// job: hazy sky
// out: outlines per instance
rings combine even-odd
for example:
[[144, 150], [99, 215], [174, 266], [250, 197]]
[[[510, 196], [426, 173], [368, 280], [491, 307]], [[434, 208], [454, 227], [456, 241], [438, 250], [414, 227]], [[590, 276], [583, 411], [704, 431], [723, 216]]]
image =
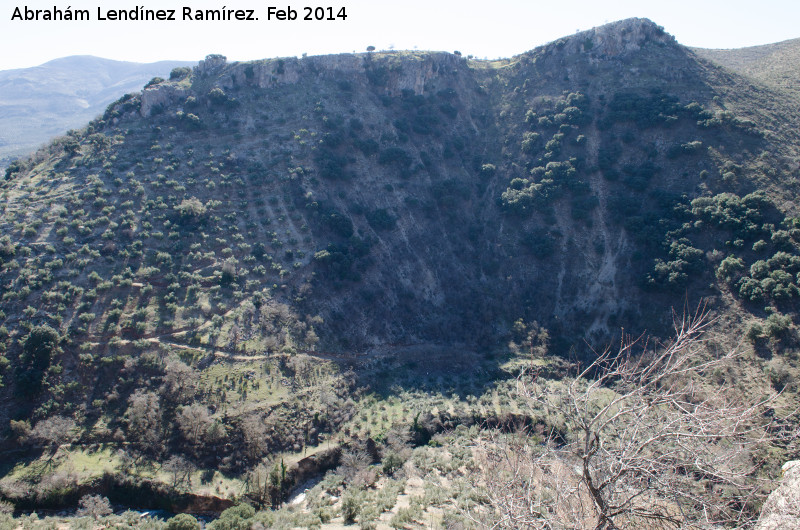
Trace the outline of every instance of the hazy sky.
[[[33, 66], [67, 55], [94, 55], [113, 59], [146, 62], [166, 59], [195, 61], [210, 53], [220, 53], [235, 61], [284, 56], [362, 51], [371, 44], [377, 48], [455, 50], [482, 58], [508, 57], [569, 34], [623, 18], [646, 17], [663, 26], [682, 44], [710, 48], [730, 48], [775, 42], [800, 36], [800, 1], [796, 0], [592, 0], [524, 0], [460, 1], [413, 0], [386, 2], [361, 0], [282, 2], [258, 0], [211, 1], [207, 0], [79, 0], [69, 3], [56, 0], [0, 0], [0, 70]], [[89, 10], [90, 21], [11, 21], [15, 8], [50, 9], [54, 7]], [[183, 6], [195, 9], [253, 9], [259, 21], [200, 22], [180, 20]], [[176, 21], [128, 22], [98, 20], [98, 11], [137, 9], [176, 9]], [[301, 21], [306, 6], [318, 6], [345, 7], [346, 21]], [[291, 5], [298, 13], [298, 21], [267, 21], [267, 8], [271, 5], [281, 8]]]

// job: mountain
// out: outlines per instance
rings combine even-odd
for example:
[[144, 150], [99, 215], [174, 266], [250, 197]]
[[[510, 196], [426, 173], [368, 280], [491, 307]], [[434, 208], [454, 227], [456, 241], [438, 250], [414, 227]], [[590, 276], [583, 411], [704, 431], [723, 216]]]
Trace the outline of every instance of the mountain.
[[748, 360], [714, 377], [747, 396], [775, 386], [795, 397], [798, 302], [800, 295], [800, 216], [796, 199], [800, 179], [800, 112], [783, 90], [726, 68], [683, 46], [651, 20], [629, 19], [572, 35], [504, 61], [473, 61], [456, 54], [428, 52], [376, 52], [231, 63], [219, 55], [111, 103], [97, 119], [10, 165], [4, 173], [0, 244], [2, 377], [0, 425], [9, 425], [3, 448], [12, 454], [0, 493], [22, 506], [59, 502], [21, 459], [61, 446], [64, 439], [107, 446], [90, 454], [76, 447], [66, 461], [93, 462], [80, 477], [83, 485], [108, 466], [127, 477], [136, 463], [140, 479], [165, 481], [142, 462], [191, 461], [212, 478], [191, 491], [230, 497], [270, 461], [274, 480], [286, 474], [280, 454], [307, 470], [323, 464], [304, 461], [306, 448], [323, 454], [324, 441], [363, 446], [376, 459], [375, 438], [390, 445], [401, 424], [423, 445], [435, 431], [461, 424], [498, 424], [509, 415], [527, 425], [556, 418], [524, 418], [511, 395], [520, 367], [539, 366], [545, 375], [564, 376], [567, 362], [590, 361], [624, 332], [668, 340], [676, 311], [704, 302], [716, 317], [709, 353], [740, 346]]
[[102, 113], [107, 105], [125, 93], [137, 91], [150, 79], [157, 76], [167, 77], [172, 68], [192, 65], [186, 62], [168, 61], [146, 64], [116, 61], [89, 56], [71, 56], [50, 61], [38, 67], [0, 71], [0, 159], [30, 153], [38, 146], [72, 128], [78, 128]]
[[800, 93], [800, 77], [797, 66], [800, 62], [800, 39], [793, 39], [777, 43], [736, 49], [704, 49], [698, 48], [692, 49], [696, 54], [731, 70], [788, 92], [795, 97]]

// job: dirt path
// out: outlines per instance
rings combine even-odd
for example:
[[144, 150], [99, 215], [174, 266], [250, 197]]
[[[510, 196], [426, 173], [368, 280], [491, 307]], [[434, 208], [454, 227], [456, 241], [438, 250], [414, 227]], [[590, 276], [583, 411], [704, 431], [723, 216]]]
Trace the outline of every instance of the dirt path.
[[[138, 340], [145, 340], [154, 345], [162, 345], [181, 350], [189, 350], [223, 359], [243, 362], [265, 360], [278, 355], [280, 352], [266, 352], [259, 354], [238, 354], [222, 349], [218, 349], [202, 345], [190, 345], [168, 339], [190, 330], [188, 328], [173, 332], [155, 336], [148, 336], [137, 339], [123, 339], [117, 342], [116, 345], [129, 345]], [[298, 350], [297, 354], [338, 362], [355, 362], [364, 358], [367, 354], [350, 353], [324, 352], [313, 350]], [[94, 346], [108, 346], [109, 342], [90, 342]], [[199, 330], [202, 326], [194, 329]]]

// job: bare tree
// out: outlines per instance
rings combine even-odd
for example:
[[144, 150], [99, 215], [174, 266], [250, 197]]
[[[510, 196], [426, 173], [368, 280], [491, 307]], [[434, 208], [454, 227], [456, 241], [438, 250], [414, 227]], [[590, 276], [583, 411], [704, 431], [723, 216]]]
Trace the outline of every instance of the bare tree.
[[229, 338], [232, 351], [236, 353], [238, 346], [242, 334], [241, 329], [237, 324], [233, 324], [230, 329], [229, 334]]
[[499, 528], [698, 528], [716, 524], [743, 525], [757, 516], [754, 508], [761, 492], [753, 451], [768, 442], [765, 412], [774, 398], [746, 400], [729, 383], [707, 384], [709, 373], [730, 363], [736, 355], [732, 352], [717, 358], [706, 353], [702, 336], [712, 322], [702, 307], [675, 320], [675, 338], [670, 344], [650, 346], [646, 339], [623, 339], [618, 349], [604, 351], [573, 379], [561, 382], [538, 380], [530, 374], [521, 377], [518, 384], [533, 416], [545, 418], [549, 426], [539, 434], [527, 432], [495, 437], [486, 442], [479, 461], [492, 513], [476, 511], [476, 518], [489, 526]]
[[253, 462], [257, 461], [267, 452], [268, 446], [268, 437], [267, 428], [264, 422], [264, 419], [261, 414], [255, 413], [243, 418], [240, 423], [240, 427], [245, 447], [245, 452], [249, 460]]
[[174, 490], [187, 489], [191, 487], [191, 474], [195, 471], [195, 467], [190, 461], [179, 455], [173, 455], [163, 464], [162, 469], [170, 475], [171, 485]]
[[194, 403], [180, 409], [176, 417], [176, 421], [180, 430], [184, 437], [190, 444], [195, 449], [203, 444], [205, 435], [213, 421], [206, 406], [198, 403]]
[[60, 446], [74, 441], [77, 437], [77, 428], [76, 423], [72, 418], [58, 415], [38, 422], [30, 432], [30, 438], [49, 448], [52, 455], [57, 451]]
[[164, 372], [163, 383], [161, 389], [164, 396], [169, 398], [170, 401], [177, 403], [184, 403], [193, 398], [196, 392], [197, 376], [195, 370], [178, 359], [174, 358], [167, 361]]
[[248, 497], [260, 507], [267, 506], [278, 508], [285, 499], [290, 484], [287, 480], [287, 467], [282, 459], [269, 464], [262, 462], [253, 468], [247, 475], [245, 487]]
[[336, 474], [341, 475], [349, 486], [356, 488], [361, 488], [370, 486], [375, 483], [377, 476], [374, 468], [370, 467], [372, 458], [366, 450], [362, 448], [354, 448], [341, 454], [340, 465], [335, 469]]
[[164, 427], [159, 396], [153, 392], [144, 392], [138, 389], [128, 400], [128, 407], [125, 413], [125, 420], [127, 424], [127, 432], [129, 439], [136, 441], [143, 450], [158, 454], [164, 450]]
[[270, 468], [263, 462], [255, 466], [247, 475], [245, 484], [247, 496], [261, 508], [271, 502], [270, 491], [270, 480], [269, 482]]
[[96, 520], [103, 516], [110, 515], [113, 511], [109, 501], [106, 497], [98, 495], [85, 495], [79, 500], [80, 507], [77, 511], [77, 516], [89, 516]]

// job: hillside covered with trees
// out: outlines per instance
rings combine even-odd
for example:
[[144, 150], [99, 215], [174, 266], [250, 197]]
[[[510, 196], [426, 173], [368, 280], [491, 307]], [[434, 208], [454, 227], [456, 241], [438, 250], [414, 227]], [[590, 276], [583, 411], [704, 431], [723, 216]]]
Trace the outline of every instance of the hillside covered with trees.
[[[630, 19], [573, 35], [504, 61], [477, 61], [457, 53], [381, 52], [229, 63], [217, 54], [121, 98], [93, 121], [10, 164], [0, 187], [0, 401], [0, 497], [18, 509], [79, 505], [89, 517], [105, 511], [101, 494], [118, 504], [197, 512], [230, 508], [214, 525], [317, 526], [334, 520], [343, 524], [469, 527], [503, 519], [509, 528], [552, 528], [555, 515], [601, 529], [642, 524], [745, 524], [755, 517], [783, 462], [797, 456], [790, 402], [797, 397], [798, 302], [800, 298], [800, 112], [792, 92], [710, 61], [647, 20]], [[662, 418], [717, 433], [691, 452], [709, 457], [692, 465], [670, 455], [689, 449], [643, 444], [646, 463], [626, 468], [632, 457], [607, 446], [652, 429], [673, 433]], [[635, 434], [610, 420], [603, 429], [590, 430], [607, 400], [645, 422]], [[527, 488], [550, 491], [529, 521], [502, 503]], [[528, 473], [510, 494], [480, 472], [497, 467]], [[298, 501], [284, 506], [295, 486], [311, 477], [324, 477]], [[558, 407], [572, 399], [584, 413], [571, 417]], [[652, 483], [668, 471], [674, 479], [664, 488]], [[699, 410], [733, 411], [737, 413], [708, 418]], [[551, 504], [572, 487], [573, 497]]]

